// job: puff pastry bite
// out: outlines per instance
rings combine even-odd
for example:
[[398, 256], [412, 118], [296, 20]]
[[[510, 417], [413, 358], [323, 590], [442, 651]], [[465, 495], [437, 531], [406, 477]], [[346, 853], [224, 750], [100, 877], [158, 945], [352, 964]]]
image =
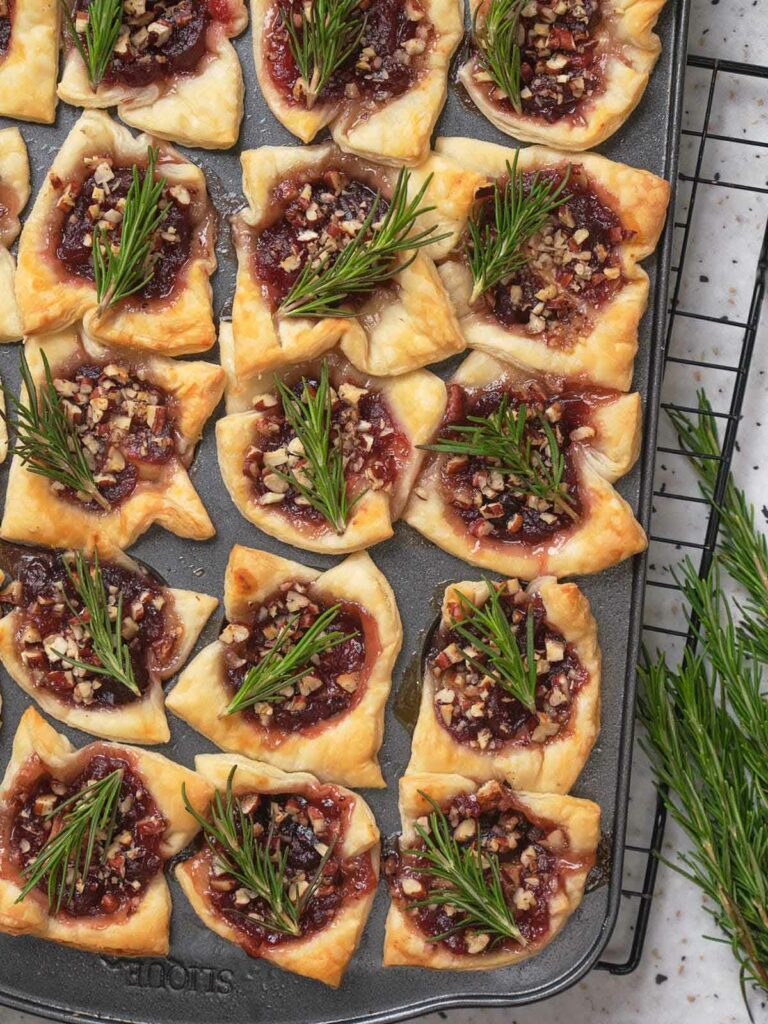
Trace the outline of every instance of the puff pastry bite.
[[[247, 13], [243, 0], [185, 0], [180, 4], [172, 0], [143, 0], [123, 6], [119, 39], [100, 82], [95, 89], [70, 31], [65, 35], [65, 65], [58, 93], [67, 103], [88, 108], [117, 107], [118, 114], [126, 123], [156, 136], [187, 145], [215, 149], [226, 149], [236, 143], [243, 112], [244, 84], [239, 60], [230, 40], [246, 29]], [[87, 2], [75, 0], [71, 9], [82, 46], [87, 19]]]
[[[574, 157], [538, 146], [517, 151], [475, 139], [438, 138], [436, 151], [465, 168], [474, 182], [478, 174], [486, 176], [473, 201], [464, 194], [463, 225], [470, 216], [479, 227], [495, 229], [494, 184], [503, 192], [514, 164], [525, 195], [529, 195], [537, 174], [554, 189], [562, 184], [561, 205], [548, 216], [542, 228], [523, 242], [519, 249], [524, 264], [500, 282], [473, 298], [474, 282], [467, 257], [469, 234], [464, 234], [452, 254], [440, 264], [440, 273], [457, 310], [467, 344], [542, 371], [577, 377], [603, 386], [626, 390], [630, 387], [639, 323], [648, 302], [649, 278], [637, 263], [654, 251], [664, 223], [669, 196], [669, 184], [655, 175], [587, 153]], [[452, 212], [454, 223], [458, 212], [454, 201]]]
[[[312, 358], [338, 343], [351, 362], [364, 372], [380, 375], [401, 374], [462, 351], [465, 346], [453, 309], [430, 256], [421, 248], [407, 266], [406, 253], [398, 256], [403, 268], [371, 292], [358, 294], [339, 309], [339, 315], [298, 316], [284, 304], [306, 266], [333, 265], [347, 245], [360, 234], [378, 192], [381, 196], [375, 212], [381, 217], [389, 208], [399, 176], [393, 171], [346, 155], [330, 144], [310, 147], [265, 147], [243, 153], [243, 181], [249, 208], [233, 220], [239, 267], [232, 319], [235, 343], [234, 368], [238, 378], [247, 378], [286, 364]], [[433, 227], [435, 240], [442, 232], [438, 220], [426, 214], [417, 219], [413, 232]], [[408, 176], [409, 199], [415, 199], [426, 175], [421, 170]], [[428, 194], [421, 208], [425, 209], [435, 201]], [[364, 238], [375, 236], [376, 223]]]
[[[167, 955], [172, 902], [163, 870], [164, 863], [183, 849], [197, 832], [199, 826], [182, 801], [181, 788], [183, 783], [191, 806], [199, 812], [207, 806], [212, 792], [210, 783], [159, 754], [119, 744], [96, 742], [77, 750], [48, 724], [32, 707], [21, 718], [0, 796], [0, 931], [16, 935], [31, 935], [93, 952], [120, 956]], [[51, 835], [61, 835], [73, 812], [96, 800], [97, 793], [115, 817], [97, 836], [88, 869], [82, 850], [76, 865], [75, 850], [65, 862], [72, 870], [74, 886], [59, 878], [49, 904], [46, 874], [20, 898], [40, 855], [47, 858], [46, 843]]]
[[56, 80], [58, 71], [59, 11], [57, 0], [5, 0], [0, 9], [0, 116], [45, 123], [54, 122], [56, 106]]
[[448, 406], [435, 443], [444, 450], [434, 453], [425, 465], [402, 518], [439, 546], [471, 564], [530, 580], [539, 575], [565, 576], [599, 571], [645, 549], [648, 540], [631, 509], [611, 485], [636, 462], [642, 433], [640, 396], [589, 388], [549, 377], [535, 378], [529, 373], [478, 352], [467, 358], [449, 383]]
[[[564, 795], [522, 792], [497, 779], [479, 785], [459, 774], [408, 774], [400, 781], [400, 806], [403, 829], [399, 842], [385, 855], [384, 868], [392, 900], [386, 923], [384, 966], [406, 965], [455, 970], [481, 970], [508, 966], [536, 954], [549, 944], [581, 902], [587, 875], [594, 863], [599, 836], [600, 808], [593, 802]], [[462, 851], [473, 850], [482, 855], [484, 880], [491, 886], [495, 867], [501, 896], [494, 900], [496, 929], [479, 923], [461, 927], [467, 916], [450, 902], [450, 884], [447, 889], [429, 873], [429, 843], [441, 829], [450, 847]], [[419, 902], [433, 898], [428, 905]]]
[[[466, 581], [447, 587], [443, 598], [441, 618], [424, 658], [420, 710], [414, 734], [408, 772], [458, 773], [482, 782], [490, 778], [507, 779], [515, 789], [553, 793], [568, 793], [586, 762], [599, 730], [601, 657], [597, 639], [597, 627], [585, 596], [574, 583], [559, 584], [552, 577], [542, 577], [524, 587], [515, 579], [499, 583]], [[472, 645], [475, 637], [483, 644], [493, 643], [501, 630], [510, 643], [516, 643], [522, 660], [519, 680], [506, 662], [494, 663], [483, 650]], [[488, 629], [488, 617], [500, 613], [495, 626]], [[528, 632], [531, 636], [532, 662], [528, 661]]]
[[303, 38], [303, 19], [312, 13], [295, 0], [251, 0], [256, 68], [261, 91], [276, 118], [305, 143], [309, 143], [326, 124], [340, 149], [391, 164], [417, 164], [426, 156], [432, 131], [446, 98], [449, 62], [463, 35], [463, 3], [459, 0], [372, 0], [351, 5], [345, 20], [347, 57], [318, 92], [311, 80], [307, 84], [298, 68], [284, 18], [291, 14], [299, 40]]
[[201, 652], [182, 673], [167, 702], [172, 711], [225, 750], [247, 754], [286, 770], [307, 769], [322, 779], [358, 787], [380, 787], [385, 784], [376, 757], [383, 738], [384, 708], [391, 686], [391, 674], [401, 646], [402, 631], [394, 595], [385, 577], [365, 553], [354, 555], [324, 573], [266, 552], [236, 546], [231, 552], [225, 579], [225, 624], [219, 639]]
[[[82, 330], [71, 328], [26, 343], [26, 357], [39, 394], [48, 392], [43, 355], [49, 363], [56, 400], [72, 415], [76, 438], [93, 477], [92, 492], [76, 491], [31, 470], [19, 454], [13, 456], [0, 535], [7, 539], [65, 548], [125, 549], [155, 522], [180, 536], [201, 540], [213, 536], [215, 529], [187, 473], [205, 424], [223, 393], [224, 373], [219, 366], [203, 362], [177, 362], [157, 356], [141, 356], [98, 344]], [[26, 391], [22, 391], [21, 404], [27, 404]]]
[[623, 124], [640, 101], [661, 50], [660, 39], [652, 32], [665, 0], [530, 0], [522, 5], [518, 19], [518, 38], [520, 54], [520, 95], [514, 104], [504, 89], [493, 78], [484, 59], [485, 24], [495, 0], [469, 0], [475, 29], [470, 56], [459, 71], [459, 79], [481, 112], [502, 132], [528, 142], [539, 142], [570, 150], [583, 150], [601, 144]]
[[99, 111], [87, 111], [75, 124], [59, 152], [36, 199], [20, 238], [16, 291], [25, 335], [34, 335], [60, 329], [83, 319], [89, 332], [108, 343], [172, 355], [204, 351], [215, 343], [209, 278], [215, 269], [215, 212], [207, 194], [204, 172], [163, 142], [159, 144], [155, 180], [166, 180], [159, 204], [168, 212], [154, 237], [152, 276], [143, 288], [99, 313], [93, 263], [93, 242], [96, 229], [107, 234], [114, 245], [118, 243], [124, 203], [135, 165], [143, 175], [148, 163], [148, 148], [154, 141], [146, 135], [135, 136]]
[[[437, 376], [422, 370], [391, 378], [370, 377], [357, 371], [338, 351], [280, 372], [277, 379], [267, 375], [245, 387], [231, 376], [227, 406], [251, 410], [230, 414], [216, 423], [219, 466], [230, 495], [244, 517], [270, 535], [305, 550], [340, 554], [362, 549], [392, 536], [394, 522], [400, 517], [425, 454], [417, 447], [429, 438], [445, 406], [445, 386]], [[286, 392], [306, 409], [310, 400], [326, 412], [321, 434], [327, 444], [327, 457], [317, 469], [309, 456], [308, 424], [293, 420], [294, 399], [288, 401]], [[339, 467], [338, 486], [332, 485], [342, 504], [319, 502], [319, 485], [332, 458]], [[222, 324], [222, 352], [229, 347]], [[306, 486], [314, 497], [307, 498]]]
[[[157, 577], [122, 553], [99, 559], [51, 549], [18, 547], [0, 596], [0, 600], [13, 608], [0, 619], [0, 660], [11, 677], [50, 715], [72, 727], [108, 739], [144, 744], [165, 743], [171, 738], [165, 714], [162, 684], [176, 673], [189, 656], [202, 629], [219, 602], [211, 596], [165, 586]], [[91, 624], [93, 607], [109, 615], [115, 629], [120, 614], [121, 655], [131, 664], [127, 671], [108, 657], [107, 670], [100, 652], [104, 641], [95, 640]], [[84, 591], [80, 569], [91, 574], [91, 587]], [[83, 598], [95, 590], [96, 600]]]
[[30, 172], [26, 146], [18, 128], [7, 128], [0, 131], [0, 342], [14, 341], [20, 339], [22, 331], [14, 290], [15, 264], [9, 250], [20, 230], [19, 214], [27, 203], [30, 191]]
[[282, 915], [226, 868], [233, 866], [219, 842], [206, 838], [195, 855], [176, 867], [176, 877], [200, 919], [217, 934], [242, 947], [247, 954], [294, 973], [338, 986], [359, 942], [373, 902], [379, 871], [379, 832], [369, 807], [360, 796], [340, 786], [320, 783], [313, 775], [302, 772], [287, 773], [273, 766], [230, 755], [201, 755], [196, 758], [196, 770], [220, 791], [230, 793], [236, 812], [253, 822], [254, 843], [261, 849], [269, 842], [276, 855], [286, 857], [279, 888], [283, 894]]

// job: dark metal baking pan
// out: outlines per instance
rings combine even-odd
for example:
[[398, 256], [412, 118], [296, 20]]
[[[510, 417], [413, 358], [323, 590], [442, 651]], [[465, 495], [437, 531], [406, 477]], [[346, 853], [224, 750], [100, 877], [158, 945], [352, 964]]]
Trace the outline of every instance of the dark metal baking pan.
[[[644, 559], [636, 559], [581, 582], [597, 618], [604, 657], [602, 733], [574, 792], [601, 804], [608, 867], [606, 883], [591, 890], [562, 933], [540, 956], [508, 969], [470, 974], [380, 967], [387, 896], [382, 884], [360, 947], [338, 992], [255, 961], [201, 925], [174, 881], [171, 953], [168, 959], [136, 960], [101, 958], [30, 938], [0, 937], [0, 1003], [38, 1015], [73, 1022], [110, 1021], [167, 1024], [226, 1020], [232, 1024], [399, 1020], [428, 1010], [464, 1006], [512, 1006], [547, 997], [572, 985], [594, 965], [610, 936], [619, 906], [632, 744], [636, 662], [639, 647], [645, 574]], [[225, 560], [234, 542], [258, 546], [322, 567], [332, 560], [295, 551], [268, 538], [240, 517], [221, 483], [210, 422], [191, 473], [219, 531], [215, 539], [201, 544], [183, 540], [155, 527], [131, 549], [175, 586], [195, 588], [221, 596]], [[688, 0], [668, 3], [658, 25], [664, 49], [644, 99], [629, 121], [602, 149], [606, 155], [675, 180]], [[435, 613], [434, 594], [442, 582], [479, 576], [476, 571], [433, 546], [402, 523], [393, 537], [370, 552], [395, 589], [404, 625], [404, 646], [393, 680], [396, 692]], [[653, 302], [642, 324], [634, 384], [645, 402], [645, 447], [639, 465], [618, 487], [648, 525], [672, 230], [672, 216], [658, 254], [643, 264], [651, 275]], [[388, 708], [382, 763], [389, 789], [366, 793], [383, 833], [398, 830], [397, 781], [409, 759], [410, 735], [394, 715], [394, 692]], [[256, 86], [249, 30], [237, 43], [247, 82], [246, 112], [240, 147], [296, 143], [269, 113]], [[212, 195], [224, 218], [242, 203], [238, 153], [190, 153], [207, 171]], [[55, 127], [20, 125], [31, 155], [35, 191], [79, 111], [61, 104]], [[442, 134], [471, 136], [511, 144], [452, 89], [437, 130]], [[30, 701], [3, 671], [3, 721], [0, 742], [0, 762], [5, 766], [18, 720]], [[236, 266], [225, 223], [219, 243], [220, 268], [215, 279], [216, 309], [226, 317], [231, 307]], [[172, 740], [162, 752], [190, 767], [196, 753], [212, 751], [213, 746], [171, 715]], [[18, 347], [0, 348], [0, 372], [10, 387], [18, 386]], [[209, 643], [217, 634], [221, 613], [213, 617], [199, 644]], [[90, 737], [65, 729], [80, 746]]]

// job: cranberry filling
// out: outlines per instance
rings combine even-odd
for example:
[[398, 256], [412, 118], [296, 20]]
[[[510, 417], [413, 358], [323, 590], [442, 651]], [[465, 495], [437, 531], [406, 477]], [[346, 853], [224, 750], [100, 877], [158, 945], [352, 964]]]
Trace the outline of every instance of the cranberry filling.
[[[82, 183], [69, 182], [58, 202], [58, 207], [66, 214], [55, 250], [56, 256], [71, 275], [94, 281], [92, 258], [95, 228], [100, 228], [112, 245], [119, 244], [125, 199], [132, 181], [132, 167], [113, 166], [110, 157], [86, 158], [86, 166], [94, 169]], [[145, 286], [127, 301], [144, 302], [168, 297], [175, 288], [181, 270], [190, 257], [193, 235], [190, 213], [190, 191], [180, 185], [165, 189], [160, 202], [168, 211], [154, 241], [152, 277]]]
[[12, 28], [12, 0], [0, 0], [0, 60], [6, 55], [10, 47]]
[[[345, 381], [334, 383], [331, 391], [332, 407], [332, 442], [342, 449], [348, 491], [351, 497], [366, 491], [393, 492], [399, 469], [410, 453], [410, 442], [401, 431], [382, 393]], [[328, 527], [326, 520], [280, 473], [297, 473], [307, 464], [296, 436], [283, 413], [282, 402], [277, 394], [260, 395], [256, 403], [262, 414], [255, 427], [253, 442], [246, 455], [243, 471], [252, 483], [255, 500], [261, 505], [278, 510], [292, 520], [316, 528]], [[306, 385], [315, 389], [318, 384], [317, 376], [309, 375]], [[301, 394], [304, 386], [300, 379], [292, 387], [297, 395]]]
[[[29, 784], [18, 784], [12, 798], [9, 852], [15, 866], [22, 871], [32, 863], [60, 821], [52, 813], [64, 802], [91, 784], [119, 769], [124, 771], [112, 840], [107, 847], [103, 838], [97, 839], [89, 870], [82, 886], [77, 884], [72, 900], [65, 904], [61, 912], [76, 917], [91, 917], [134, 912], [138, 907], [149, 882], [162, 868], [160, 845], [167, 823], [140, 777], [133, 772], [129, 760], [110, 754], [97, 754], [92, 756], [87, 767], [71, 782], [62, 781], [47, 773], [37, 774]], [[37, 885], [40, 893], [47, 894], [47, 876]]]
[[[272, 829], [272, 844], [276, 858], [287, 849], [286, 884], [289, 893], [302, 893], [316, 876], [328, 847], [333, 847], [322, 869], [320, 883], [304, 907], [299, 919], [300, 938], [318, 932], [331, 923], [345, 901], [359, 899], [376, 887], [376, 878], [369, 853], [346, 859], [339, 855], [350, 810], [349, 799], [331, 786], [318, 787], [302, 794], [245, 794], [238, 798], [252, 824], [256, 842], [265, 843]], [[245, 888], [213, 859], [210, 848], [206, 848], [198, 855], [206, 869], [208, 898], [215, 909], [242, 933], [244, 947], [251, 956], [259, 956], [263, 946], [273, 947], [291, 937], [270, 929], [263, 923], [269, 908], [251, 891]]]
[[[499, 861], [501, 886], [515, 922], [527, 944], [536, 944], [545, 939], [550, 927], [550, 900], [562, 892], [567, 874], [589, 866], [584, 858], [577, 858], [570, 852], [568, 832], [555, 823], [536, 817], [524, 810], [507, 784], [494, 781], [482, 785], [474, 794], [458, 795], [444, 810], [455, 839], [463, 848], [480, 848], [483, 853], [496, 855]], [[512, 938], [499, 940], [478, 928], [461, 928], [462, 915], [450, 902], [433, 906], [417, 906], [424, 893], [442, 884], [417, 868], [428, 866], [424, 858], [404, 850], [397, 844], [385, 851], [384, 871], [393, 897], [408, 910], [409, 918], [423, 934], [456, 955], [473, 955], [515, 948], [519, 944]], [[408, 844], [409, 850], [423, 849], [423, 841], [418, 838]], [[486, 868], [485, 877], [490, 881], [490, 869]]]
[[[419, 78], [425, 65], [427, 52], [434, 33], [420, 0], [361, 0], [359, 7], [365, 18], [365, 25], [359, 45], [346, 61], [333, 75], [321, 92], [320, 102], [359, 101], [380, 104], [404, 94]], [[275, 86], [288, 101], [305, 104], [305, 93], [299, 72], [290, 49], [283, 19], [290, 16], [300, 28], [304, 7], [302, 0], [275, 0], [267, 15], [265, 26], [266, 49], [265, 64]]]
[[[366, 645], [361, 611], [353, 606], [343, 606], [328, 629], [346, 634], [348, 638], [339, 645], [323, 653], [302, 678], [289, 686], [278, 700], [259, 703], [244, 711], [266, 728], [291, 732], [300, 730], [342, 714], [360, 699], [365, 679]], [[295, 581], [284, 584], [275, 595], [254, 609], [254, 617], [251, 623], [229, 623], [220, 638], [226, 646], [225, 660], [227, 684], [234, 694], [239, 690], [249, 669], [262, 661], [275, 644], [276, 639], [288, 628], [282, 651], [292, 647], [330, 605], [314, 599], [308, 585]]]
[[[63, 703], [77, 707], [108, 709], [126, 705], [138, 699], [127, 687], [105, 675], [74, 666], [62, 658], [63, 654], [82, 662], [98, 664], [88, 630], [76, 616], [84, 611], [82, 602], [66, 572], [61, 554], [40, 549], [23, 555], [19, 563], [15, 579], [0, 595], [1, 601], [12, 603], [20, 610], [20, 622], [16, 636], [22, 662], [33, 675], [37, 686], [52, 693]], [[118, 595], [122, 595], [123, 638], [128, 645], [136, 682], [142, 694], [161, 670], [169, 665], [175, 652], [178, 636], [161, 586], [148, 575], [104, 562], [99, 568], [111, 605], [116, 608]]]
[[[529, 0], [521, 12], [519, 23], [521, 36], [521, 105], [524, 116], [541, 119], [551, 124], [566, 118], [576, 119], [582, 106], [604, 89], [605, 49], [599, 34], [603, 21], [600, 0]], [[509, 100], [492, 82], [485, 83], [482, 53], [477, 52], [475, 74], [477, 82], [484, 85], [492, 102], [510, 114], [516, 113]]]
[[[478, 750], [494, 752], [510, 744], [525, 746], [545, 742], [567, 728], [577, 694], [589, 677], [576, 653], [560, 633], [547, 622], [545, 609], [540, 597], [529, 598], [516, 580], [511, 580], [500, 588], [500, 603], [516, 637], [522, 656], [526, 654], [527, 616], [532, 614], [534, 622], [534, 646], [538, 677], [535, 711], [531, 711], [478, 666], [487, 660], [482, 653], [471, 649], [469, 644], [451, 627], [443, 626], [436, 634], [427, 657], [429, 668], [435, 680], [434, 710], [438, 721], [458, 741]], [[450, 612], [454, 621], [464, 617], [459, 602]]]

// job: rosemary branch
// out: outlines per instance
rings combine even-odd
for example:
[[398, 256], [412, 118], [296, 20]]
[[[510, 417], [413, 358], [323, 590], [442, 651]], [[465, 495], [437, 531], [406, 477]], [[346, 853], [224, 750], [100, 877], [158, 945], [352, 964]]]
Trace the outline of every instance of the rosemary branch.
[[482, 4], [476, 9], [473, 20], [473, 33], [478, 52], [479, 61], [496, 87], [506, 95], [516, 113], [522, 113], [521, 87], [521, 35], [520, 16], [528, 0], [490, 0], [481, 17]]
[[82, 37], [78, 31], [69, 0], [59, 0], [67, 29], [74, 44], [85, 66], [89, 81], [93, 91], [97, 90], [105, 75], [119, 38], [123, 14], [123, 0], [91, 0], [86, 11], [77, 12], [88, 19]]
[[360, 0], [304, 0], [298, 26], [294, 18], [293, 8], [281, 9], [281, 16], [288, 34], [289, 48], [300, 74], [305, 93], [307, 109], [311, 109], [336, 70], [342, 66], [360, 44], [365, 27], [366, 19], [360, 8]]

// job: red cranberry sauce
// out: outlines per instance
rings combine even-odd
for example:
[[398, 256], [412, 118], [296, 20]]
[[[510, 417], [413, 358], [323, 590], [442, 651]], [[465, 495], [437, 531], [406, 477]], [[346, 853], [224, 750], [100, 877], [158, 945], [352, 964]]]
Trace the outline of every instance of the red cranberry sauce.
[[[367, 651], [364, 614], [358, 607], [343, 605], [326, 631], [344, 633], [348, 639], [319, 656], [300, 679], [285, 688], [277, 700], [257, 704], [245, 711], [265, 729], [295, 732], [328, 720], [346, 712], [360, 699], [365, 685], [367, 660], [371, 652]], [[283, 584], [278, 592], [254, 609], [253, 620], [248, 623], [229, 623], [220, 638], [225, 645], [226, 682], [233, 694], [239, 690], [249, 669], [263, 660], [274, 646], [279, 636], [283, 636], [282, 652], [289, 650], [331, 605], [314, 597], [309, 585], [296, 581]]]
[[12, 0], [0, 0], [0, 61], [6, 55], [10, 47], [12, 28]]
[[[590, 328], [595, 310], [609, 300], [623, 286], [620, 247], [633, 233], [622, 227], [620, 218], [597, 191], [582, 167], [571, 164], [570, 176], [563, 193], [568, 198], [551, 216], [543, 229], [525, 242], [521, 250], [528, 260], [521, 269], [486, 293], [484, 301], [490, 314], [506, 327], [540, 337], [548, 344], [567, 347]], [[488, 217], [492, 216], [492, 192], [490, 188], [478, 197], [485, 204]], [[541, 175], [554, 181], [561, 181], [565, 170], [547, 169]], [[525, 172], [522, 187], [529, 190], [536, 172]]]
[[[599, 31], [603, 25], [601, 0], [528, 0], [521, 13], [519, 24], [523, 40], [521, 44], [521, 105], [523, 115], [552, 124], [564, 119], [577, 120], [584, 105], [603, 90], [606, 58], [605, 45]], [[477, 48], [474, 76], [492, 102], [509, 114], [516, 113], [508, 97], [486, 78], [482, 51]]]
[[[480, 849], [484, 855], [498, 857], [502, 889], [515, 922], [527, 944], [536, 945], [546, 939], [550, 926], [549, 901], [562, 891], [567, 873], [587, 867], [586, 858], [575, 858], [569, 851], [569, 838], [567, 830], [553, 822], [541, 819], [524, 810], [507, 783], [492, 781], [483, 785], [473, 794], [459, 795], [443, 810], [455, 837], [462, 847]], [[393, 898], [407, 909], [409, 919], [422, 933], [442, 946], [455, 955], [474, 955], [515, 948], [519, 945], [513, 938], [499, 940], [478, 928], [462, 927], [462, 914], [449, 902], [435, 906], [417, 906], [428, 891], [440, 886], [431, 876], [415, 869], [426, 866], [425, 859], [396, 846], [385, 853], [384, 870]], [[407, 844], [409, 849], [418, 850], [424, 841], [417, 839]], [[486, 877], [490, 882], [490, 868], [486, 867]]]
[[[435, 682], [434, 709], [438, 721], [458, 741], [476, 750], [495, 752], [510, 744], [521, 746], [544, 743], [568, 727], [577, 694], [589, 677], [574, 649], [547, 620], [544, 605], [539, 597], [529, 597], [515, 579], [499, 585], [500, 602], [524, 658], [526, 654], [527, 618], [533, 616], [535, 653], [538, 680], [535, 711], [531, 711], [491, 676], [479, 667], [487, 662], [485, 655], [475, 649], [449, 625], [443, 625], [436, 634], [427, 657], [428, 665]], [[455, 622], [466, 617], [458, 600], [450, 612], [450, 621]]]
[[[86, 158], [86, 171], [91, 171], [82, 183], [73, 181], [68, 183], [58, 202], [58, 207], [65, 215], [55, 247], [55, 255], [69, 273], [79, 278], [94, 280], [92, 257], [95, 229], [99, 228], [111, 245], [119, 247], [122, 231], [123, 209], [132, 178], [132, 167], [114, 165], [109, 157]], [[167, 213], [154, 239], [152, 277], [144, 287], [127, 301], [132, 304], [167, 298], [175, 290], [181, 270], [190, 258], [193, 240], [193, 228], [190, 214], [191, 192], [183, 186], [165, 188], [160, 203]]]
[[[161, 82], [175, 75], [195, 72], [207, 52], [206, 34], [211, 18], [205, 0], [124, 0], [120, 35], [106, 70], [104, 84], [139, 88]], [[76, 26], [83, 46], [87, 49], [85, 32], [91, 0], [78, 0], [75, 10]]]
[[[331, 923], [345, 901], [358, 899], [375, 889], [376, 879], [370, 853], [351, 858], [342, 858], [340, 850], [351, 809], [350, 798], [331, 786], [319, 786], [300, 794], [241, 794], [238, 801], [253, 825], [254, 837], [259, 844], [270, 842], [276, 859], [287, 850], [286, 888], [290, 899], [295, 902], [309, 888], [320, 871], [320, 882], [300, 912], [297, 935], [288, 935], [267, 926], [269, 907], [250, 890], [243, 887], [207, 849], [197, 856], [204, 858], [208, 866], [207, 896], [214, 908], [242, 934], [244, 947], [251, 956], [258, 957], [263, 949], [318, 932]], [[321, 860], [330, 847], [331, 852], [321, 870]]]
[[[365, 19], [364, 29], [358, 45], [321, 91], [319, 102], [339, 102], [345, 100], [355, 103], [382, 104], [405, 93], [421, 77], [434, 31], [420, 0], [361, 0], [359, 8]], [[285, 100], [306, 105], [306, 88], [289, 47], [285, 19], [291, 17], [300, 33], [304, 10], [303, 0], [275, 0], [266, 17], [265, 33], [266, 47], [264, 66]]]
[[[342, 376], [331, 371], [332, 444], [342, 450], [348, 494], [353, 497], [365, 491], [378, 491], [391, 495], [396, 485], [399, 470], [411, 452], [411, 444], [401, 430], [384, 397], [380, 392], [337, 378]], [[331, 529], [321, 512], [313, 508], [295, 487], [279, 474], [309, 473], [301, 444], [283, 413], [282, 401], [277, 394], [260, 395], [255, 405], [262, 414], [255, 426], [253, 441], [246, 454], [243, 471], [252, 483], [255, 501], [260, 505], [279, 511], [290, 519], [316, 529]], [[306, 386], [315, 390], [319, 382], [315, 375], [311, 374], [294, 382], [292, 389], [298, 396]]]
[[[86, 768], [73, 781], [63, 781], [47, 773], [37, 774], [29, 786], [22, 784], [14, 794], [9, 849], [12, 861], [20, 872], [31, 865], [48, 839], [56, 832], [71, 806], [62, 809], [61, 815], [56, 814], [57, 808], [91, 784], [119, 769], [123, 774], [114, 828], [111, 834], [98, 836], [88, 873], [76, 882], [73, 899], [64, 903], [60, 913], [78, 917], [96, 917], [118, 913], [130, 914], [138, 908], [148, 884], [162, 868], [163, 860], [159, 847], [168, 824], [140, 777], [133, 770], [129, 759], [100, 753], [92, 756]], [[40, 894], [47, 895], [47, 875], [38, 886]]]
[[[63, 554], [33, 549], [21, 559], [16, 578], [0, 595], [0, 601], [15, 604], [20, 614], [16, 638], [22, 662], [31, 673], [37, 686], [51, 693], [63, 704], [90, 709], [107, 709], [126, 705], [138, 699], [126, 686], [109, 677], [71, 664], [63, 655], [89, 664], [100, 665], [93, 646], [82, 601], [65, 571]], [[150, 575], [104, 562], [100, 568], [109, 603], [116, 610], [118, 597], [122, 595], [122, 635], [128, 647], [137, 685], [143, 694], [157, 674], [170, 664], [175, 653], [179, 632], [161, 586]], [[74, 572], [74, 563], [69, 561], [70, 569]]]

